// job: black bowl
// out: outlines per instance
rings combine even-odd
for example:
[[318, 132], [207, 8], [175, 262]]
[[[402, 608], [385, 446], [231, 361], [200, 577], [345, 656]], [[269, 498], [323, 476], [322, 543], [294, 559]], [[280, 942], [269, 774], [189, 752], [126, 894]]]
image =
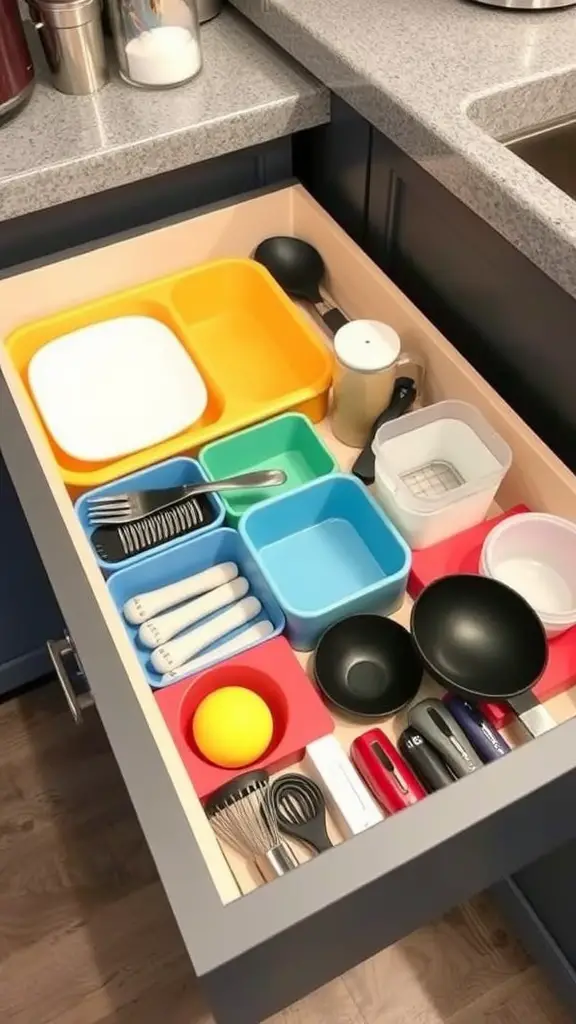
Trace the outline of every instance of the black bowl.
[[492, 700], [505, 700], [528, 690], [538, 681], [546, 665], [548, 653], [546, 636], [539, 618], [527, 602], [516, 591], [493, 579], [477, 575], [453, 575], [436, 580], [422, 591], [412, 608], [411, 625], [413, 640], [426, 669], [433, 678], [448, 689], [465, 697]]
[[367, 718], [378, 718], [396, 713], [413, 699], [419, 688], [423, 674], [423, 667], [406, 629], [392, 620], [375, 614], [360, 614], [341, 620], [328, 629], [320, 639], [315, 655], [314, 669], [317, 685], [328, 701], [347, 713]]

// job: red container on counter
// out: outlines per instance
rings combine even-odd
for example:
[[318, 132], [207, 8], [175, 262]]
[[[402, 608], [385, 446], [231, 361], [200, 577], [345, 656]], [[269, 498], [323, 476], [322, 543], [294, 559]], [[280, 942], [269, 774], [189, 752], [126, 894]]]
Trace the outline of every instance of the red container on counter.
[[0, 125], [14, 115], [27, 101], [32, 91], [34, 79], [34, 69], [18, 6], [18, 0], [0, 0]]

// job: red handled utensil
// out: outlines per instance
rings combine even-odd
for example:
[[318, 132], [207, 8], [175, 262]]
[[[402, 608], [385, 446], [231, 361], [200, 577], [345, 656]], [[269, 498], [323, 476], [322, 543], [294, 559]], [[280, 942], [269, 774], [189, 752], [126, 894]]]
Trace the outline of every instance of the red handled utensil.
[[426, 791], [412, 770], [403, 759], [393, 744], [378, 727], [364, 733], [353, 741], [350, 751], [351, 760], [382, 807], [391, 814], [410, 806], [426, 796]]

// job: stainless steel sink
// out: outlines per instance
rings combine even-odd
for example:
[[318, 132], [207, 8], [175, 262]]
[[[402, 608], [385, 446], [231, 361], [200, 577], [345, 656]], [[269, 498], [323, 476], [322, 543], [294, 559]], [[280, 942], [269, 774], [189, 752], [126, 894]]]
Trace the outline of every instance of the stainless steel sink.
[[576, 115], [569, 118], [538, 126], [498, 140], [570, 196], [576, 199]]

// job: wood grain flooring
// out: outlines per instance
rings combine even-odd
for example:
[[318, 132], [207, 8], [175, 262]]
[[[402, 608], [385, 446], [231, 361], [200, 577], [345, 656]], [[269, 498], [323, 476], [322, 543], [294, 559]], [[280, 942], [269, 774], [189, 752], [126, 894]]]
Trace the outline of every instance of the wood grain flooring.
[[[212, 1018], [199, 992], [154, 866], [97, 716], [91, 711], [83, 729], [74, 727], [55, 683], [0, 705], [0, 1023], [14, 1024], [212, 1024]], [[268, 1024], [568, 1024], [570, 1019], [554, 999], [541, 974], [506, 931], [492, 903], [483, 896], [417, 932], [270, 1020]]]

